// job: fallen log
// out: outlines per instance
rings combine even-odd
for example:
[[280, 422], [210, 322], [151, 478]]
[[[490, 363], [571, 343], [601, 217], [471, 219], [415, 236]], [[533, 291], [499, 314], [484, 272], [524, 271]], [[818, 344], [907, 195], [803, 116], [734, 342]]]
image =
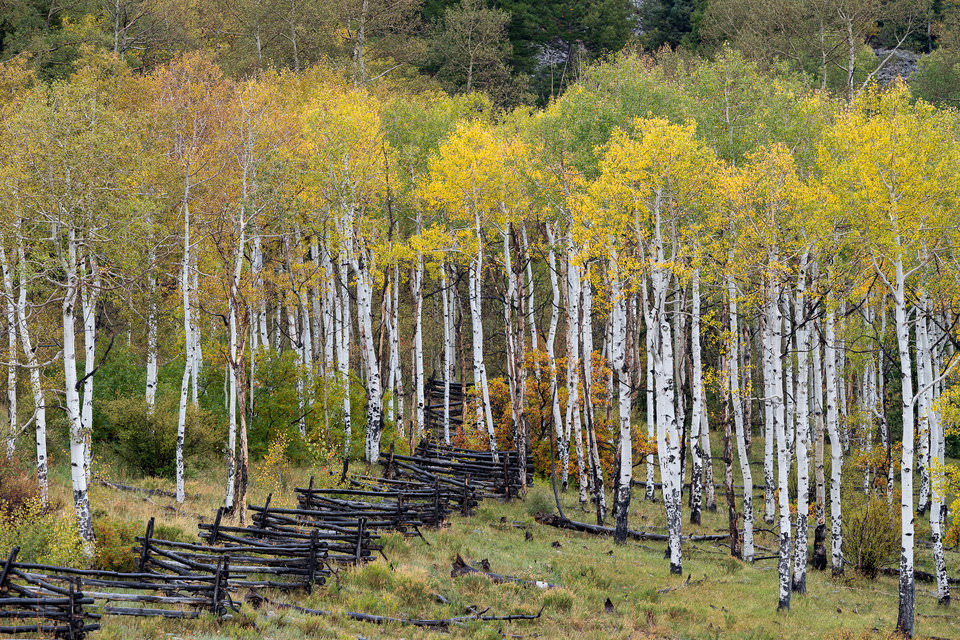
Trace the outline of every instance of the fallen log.
[[490, 572], [488, 563], [483, 560], [483, 568], [479, 569], [471, 566], [458, 554], [452, 565], [451, 577], [456, 578], [464, 575], [473, 574], [483, 575], [487, 577], [496, 584], [511, 583], [527, 586], [534, 586], [541, 589], [559, 588], [559, 585], [552, 584], [544, 581], [534, 580], [530, 580], [507, 575]]
[[[438, 619], [424, 619], [402, 618], [358, 612], [345, 611], [341, 614], [353, 620], [378, 624], [400, 623], [419, 627], [444, 629], [452, 625], [460, 625], [470, 621], [497, 621], [530, 620], [539, 619], [542, 613], [542, 608], [536, 615], [520, 614], [514, 614], [502, 616], [484, 615], [489, 608], [472, 615]], [[272, 606], [305, 614], [321, 616], [337, 616], [336, 612], [316, 609], [311, 609], [291, 604], [272, 601], [253, 590], [246, 600], [255, 608], [259, 608], [264, 601]]]
[[176, 493], [160, 489], [146, 489], [113, 481], [102, 479], [96, 479], [97, 482], [102, 485], [119, 491], [136, 492], [143, 493], [149, 495], [153, 495], [174, 498], [178, 497]]
[[[615, 528], [609, 527], [574, 521], [564, 517], [552, 514], [547, 514], [539, 511], [535, 516], [535, 520], [539, 523], [559, 528], [600, 535], [614, 535]], [[627, 537], [641, 541], [668, 541], [670, 535], [627, 529]], [[680, 540], [697, 541], [717, 541], [727, 539], [730, 534], [710, 534], [706, 535], [694, 535], [682, 536]]]
[[[914, 574], [915, 580], [927, 583], [932, 583], [936, 582], [936, 578], [935, 574], [915, 569]], [[878, 573], [891, 576], [899, 576], [899, 568], [880, 568]], [[960, 584], [960, 578], [954, 578], [948, 577], [948, 584]]]

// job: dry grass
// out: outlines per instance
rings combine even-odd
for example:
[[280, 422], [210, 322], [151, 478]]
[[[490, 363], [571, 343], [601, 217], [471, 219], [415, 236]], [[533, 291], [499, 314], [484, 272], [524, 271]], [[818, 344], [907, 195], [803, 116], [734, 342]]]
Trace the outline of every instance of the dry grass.
[[[106, 619], [97, 639], [250, 638], [436, 638], [438, 632], [397, 624], [381, 626], [349, 620], [341, 613], [352, 610], [400, 617], [439, 618], [464, 615], [472, 606], [497, 615], [543, 611], [540, 621], [474, 622], [451, 628], [450, 638], [675, 638], [886, 638], [896, 622], [897, 586], [894, 578], [867, 580], [850, 571], [845, 579], [832, 579], [828, 573], [810, 573], [807, 596], [794, 596], [792, 611], [777, 614], [777, 580], [775, 560], [762, 560], [751, 566], [731, 558], [723, 545], [706, 543], [684, 545], [684, 577], [670, 576], [662, 542], [615, 544], [611, 540], [536, 525], [532, 515], [539, 508], [552, 506], [553, 498], [549, 484], [539, 479], [525, 502], [482, 504], [473, 518], [454, 516], [448, 528], [424, 531], [426, 541], [389, 534], [384, 540], [387, 559], [347, 570], [311, 595], [270, 593], [272, 599], [335, 612], [331, 617], [310, 616], [269, 607], [255, 612], [247, 603], [233, 621], [219, 623], [211, 618], [192, 621]], [[187, 483], [189, 498], [182, 513], [167, 512], [168, 499], [153, 497], [148, 501], [101, 486], [93, 487], [92, 500], [96, 508], [117, 517], [145, 523], [150, 516], [189, 535], [195, 533], [198, 514], [209, 519], [222, 499], [223, 478], [215, 472]], [[917, 637], [960, 638], [960, 619], [936, 604], [932, 585], [917, 583]], [[458, 553], [471, 562], [489, 558], [493, 571], [552, 582], [564, 588], [549, 590], [495, 584], [480, 576], [450, 577], [451, 562]], [[664, 530], [663, 505], [644, 502], [640, 489], [635, 490], [630, 525], [636, 529]], [[334, 481], [328, 470], [292, 469], [285, 472], [287, 490], [272, 501], [291, 503], [294, 486], [304, 486], [313, 472], [324, 485]], [[705, 514], [696, 532], [707, 533], [726, 529], [725, 510]], [[577, 506], [575, 490], [561, 496], [568, 517], [589, 521], [593, 518]], [[261, 504], [268, 489], [254, 478], [249, 501]], [[173, 488], [170, 482], [144, 478], [134, 482], [142, 487]], [[757, 543], [772, 548], [777, 544], [773, 535], [760, 531]], [[55, 482], [57, 492], [68, 501], [66, 475]], [[948, 568], [958, 574], [960, 554], [948, 553]], [[930, 564], [929, 549], [917, 548], [921, 568]], [[605, 599], [610, 598], [615, 612], [604, 612]], [[927, 534], [920, 522], [919, 541]], [[754, 502], [762, 515], [762, 501]]]

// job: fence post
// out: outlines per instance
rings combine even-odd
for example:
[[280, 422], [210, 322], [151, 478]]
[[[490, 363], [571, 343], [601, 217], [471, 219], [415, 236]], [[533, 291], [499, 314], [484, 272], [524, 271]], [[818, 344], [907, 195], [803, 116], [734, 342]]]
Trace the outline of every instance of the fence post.
[[218, 540], [219, 530], [224, 509], [220, 506], [217, 511], [209, 539], [209, 544], [214, 545]]
[[151, 517], [147, 525], [145, 536], [143, 540], [141, 554], [139, 561], [138, 569], [140, 573], [145, 572], [147, 562], [149, 558], [149, 553], [150, 541], [153, 534], [155, 521], [153, 517]]
[[0, 573], [0, 592], [4, 589], [6, 582], [20, 550], [20, 546], [14, 546], [11, 550], [3, 569], [2, 573]]
[[[272, 492], [267, 497], [262, 511], [259, 516], [259, 529], [266, 529], [266, 522], [267, 520], [269, 507], [272, 499]], [[262, 533], [258, 532], [257, 535], [258, 539], [263, 537]], [[254, 519], [256, 520], [256, 515]]]
[[317, 550], [318, 544], [318, 530], [314, 528], [311, 534], [309, 554], [309, 561], [307, 587], [306, 586], [308, 593], [312, 592], [313, 585], [315, 581], [316, 575]]
[[362, 562], [364, 556], [363, 551], [363, 542], [366, 520], [365, 518], [360, 518], [358, 522], [358, 533], [356, 551], [356, 562], [359, 566]]

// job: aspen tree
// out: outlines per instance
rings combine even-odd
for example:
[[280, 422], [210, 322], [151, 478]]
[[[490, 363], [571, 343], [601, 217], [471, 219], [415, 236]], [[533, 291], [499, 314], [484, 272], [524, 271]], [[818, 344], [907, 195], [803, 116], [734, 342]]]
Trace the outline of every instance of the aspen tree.
[[914, 631], [915, 607], [913, 478], [915, 449], [914, 428], [914, 406], [917, 401], [912, 381], [907, 289], [930, 258], [941, 249], [928, 223], [936, 218], [940, 227], [949, 211], [947, 186], [953, 183], [956, 143], [945, 135], [948, 127], [932, 107], [921, 102], [911, 104], [906, 88], [898, 84], [887, 92], [866, 91], [839, 116], [836, 124], [827, 131], [819, 159], [825, 193], [832, 211], [856, 211], [845, 219], [853, 231], [850, 238], [894, 299], [894, 316], [901, 372], [903, 433], [901, 467], [901, 548], [897, 631], [911, 637]]

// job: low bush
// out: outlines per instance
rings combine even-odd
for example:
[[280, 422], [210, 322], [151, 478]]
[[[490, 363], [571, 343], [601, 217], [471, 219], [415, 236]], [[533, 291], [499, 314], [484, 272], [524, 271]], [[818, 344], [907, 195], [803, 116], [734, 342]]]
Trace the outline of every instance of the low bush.
[[15, 459], [0, 458], [0, 511], [8, 514], [27, 502], [39, 498], [39, 490], [36, 478], [27, 474]]
[[[142, 397], [123, 398], [107, 402], [105, 414], [111, 432], [115, 434], [115, 444], [119, 457], [133, 469], [146, 475], [172, 478], [175, 473], [177, 426], [179, 414], [178, 397], [168, 396], [158, 400], [153, 412], [148, 414], [145, 401]], [[220, 421], [212, 414], [189, 404], [187, 412], [185, 430], [184, 453], [193, 457], [208, 458], [217, 453], [225, 439]]]
[[65, 566], [74, 565], [83, 558], [81, 552], [81, 542], [72, 511], [48, 507], [44, 506], [39, 496], [34, 496], [12, 508], [0, 511], [0, 549], [7, 550], [15, 546], [21, 547], [18, 559], [22, 561]]
[[137, 566], [137, 556], [133, 550], [135, 543], [135, 537], [142, 534], [142, 526], [128, 521], [102, 516], [94, 519], [94, 530], [96, 538], [95, 568], [114, 571], [134, 571]]
[[899, 498], [894, 498], [892, 507], [887, 501], [886, 497], [872, 493], [868, 497], [859, 492], [844, 505], [844, 557], [855, 560], [857, 572], [869, 577], [875, 577], [879, 569], [895, 561], [899, 557], [901, 523], [900, 519]]

